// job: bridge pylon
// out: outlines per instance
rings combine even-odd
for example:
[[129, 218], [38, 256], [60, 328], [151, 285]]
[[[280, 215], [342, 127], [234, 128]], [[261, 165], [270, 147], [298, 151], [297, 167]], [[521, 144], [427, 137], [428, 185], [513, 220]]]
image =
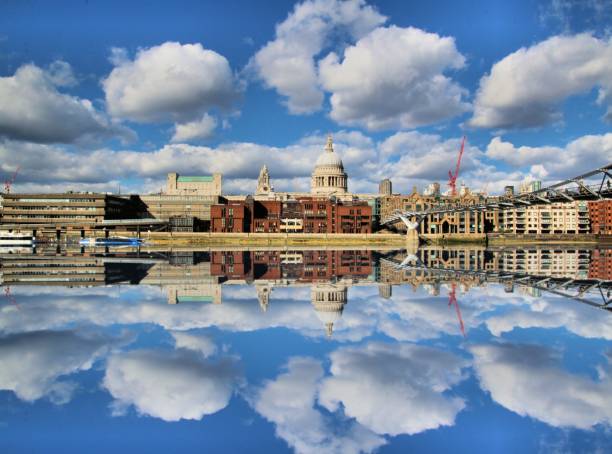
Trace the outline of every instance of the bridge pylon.
[[417, 229], [408, 229], [406, 235], [406, 248], [409, 253], [416, 253], [419, 247], [420, 241], [419, 235]]

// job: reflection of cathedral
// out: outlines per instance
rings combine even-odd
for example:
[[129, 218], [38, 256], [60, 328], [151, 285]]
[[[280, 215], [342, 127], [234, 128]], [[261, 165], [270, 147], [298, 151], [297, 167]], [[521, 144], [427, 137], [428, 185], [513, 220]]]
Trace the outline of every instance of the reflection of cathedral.
[[347, 287], [341, 284], [314, 283], [311, 288], [311, 299], [317, 315], [319, 319], [323, 322], [326, 328], [327, 337], [331, 337], [333, 330], [333, 324], [341, 318], [344, 307], [347, 302]]

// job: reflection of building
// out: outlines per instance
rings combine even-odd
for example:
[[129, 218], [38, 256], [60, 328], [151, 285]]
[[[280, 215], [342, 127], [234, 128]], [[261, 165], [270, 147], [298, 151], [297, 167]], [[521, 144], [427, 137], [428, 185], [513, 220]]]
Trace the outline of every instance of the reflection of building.
[[303, 283], [336, 280], [350, 281], [367, 279], [371, 276], [373, 271], [371, 251], [324, 251], [306, 250], [302, 251], [217, 251], [211, 252], [211, 274], [218, 277], [223, 282], [228, 280], [243, 281], [293, 281]]
[[392, 286], [388, 284], [383, 284], [379, 286], [379, 296], [383, 298], [388, 299], [392, 297]]
[[221, 289], [217, 278], [212, 276], [210, 258], [209, 253], [198, 253], [189, 251], [184, 253], [172, 253], [167, 261], [160, 261], [152, 266], [145, 277], [139, 283], [144, 285], [160, 286], [167, 290], [167, 304], [190, 303], [206, 303], [221, 304]]
[[318, 195], [341, 195], [347, 193], [348, 176], [344, 170], [342, 160], [334, 150], [331, 136], [328, 136], [327, 143], [325, 147], [325, 152], [319, 156], [315, 164], [315, 167], [311, 177], [311, 193]]
[[591, 251], [584, 249], [560, 249], [556, 250], [552, 249], [531, 248], [529, 249], [516, 249], [504, 251], [498, 255], [499, 264], [499, 268], [505, 271], [512, 272], [523, 272], [527, 274], [541, 275], [559, 277], [586, 278], [588, 273]]
[[327, 336], [331, 337], [333, 333], [333, 325], [341, 318], [344, 307], [347, 303], [347, 287], [341, 284], [330, 284], [316, 283], [311, 288], [311, 300], [318, 317], [325, 326]]
[[589, 279], [599, 279], [612, 281], [612, 249], [602, 249], [593, 251], [589, 265], [589, 270], [588, 275]]
[[16, 256], [10, 255], [2, 257], [0, 261], [0, 283], [4, 285], [40, 285], [51, 286], [55, 285], [73, 287], [84, 287], [124, 283], [128, 284], [139, 282], [146, 274], [152, 265], [148, 263], [124, 263], [120, 260], [115, 260], [111, 258], [67, 255], [58, 256], [30, 255]]

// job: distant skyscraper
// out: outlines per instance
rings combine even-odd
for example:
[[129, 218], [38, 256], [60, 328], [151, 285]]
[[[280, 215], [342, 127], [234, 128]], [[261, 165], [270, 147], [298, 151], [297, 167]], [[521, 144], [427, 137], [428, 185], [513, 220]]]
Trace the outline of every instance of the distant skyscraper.
[[392, 183], [390, 179], [386, 178], [380, 182], [379, 187], [379, 194], [384, 195], [391, 195], [392, 193]]

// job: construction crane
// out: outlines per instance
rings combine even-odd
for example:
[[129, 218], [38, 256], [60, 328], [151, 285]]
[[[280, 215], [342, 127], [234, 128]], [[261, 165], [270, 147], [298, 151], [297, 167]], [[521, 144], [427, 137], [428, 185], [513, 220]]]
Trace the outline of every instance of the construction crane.
[[458, 302], [456, 298], [456, 283], [452, 282], [451, 286], [451, 290], [449, 293], [449, 301], [448, 305], [449, 307], [453, 305], [455, 306], [457, 316], [460, 327], [461, 332], [464, 337], [466, 336], [465, 331], [464, 323], [462, 317]]
[[454, 174], [450, 169], [448, 173], [449, 177], [449, 181], [448, 184], [451, 190], [451, 196], [457, 196], [456, 185], [456, 181], [458, 177], [459, 173], [462, 156], [463, 155], [466, 138], [466, 136], [463, 136], [461, 147], [458, 157]]
[[12, 175], [11, 178], [5, 181], [5, 193], [8, 194], [10, 193], [11, 187], [15, 180], [20, 169], [20, 167], [18, 166]]

